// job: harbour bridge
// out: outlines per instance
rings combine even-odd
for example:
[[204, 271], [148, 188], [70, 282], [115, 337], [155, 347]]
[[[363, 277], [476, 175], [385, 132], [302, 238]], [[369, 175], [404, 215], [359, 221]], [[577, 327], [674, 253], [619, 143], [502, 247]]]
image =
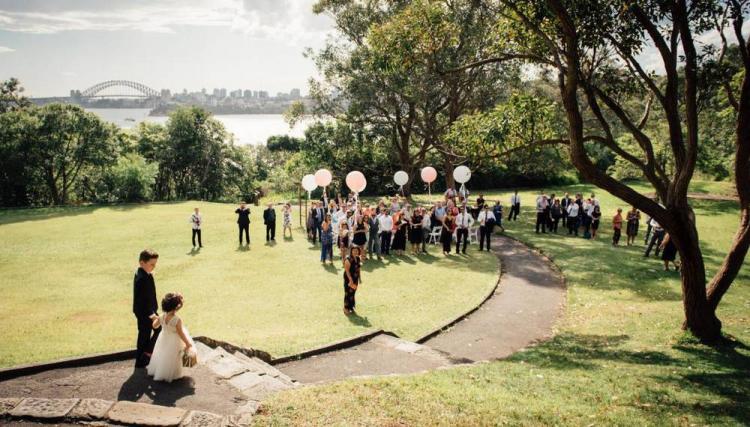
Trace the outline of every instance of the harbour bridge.
[[[149, 87], [144, 84], [137, 82], [125, 80], [108, 80], [94, 85], [80, 92], [80, 98], [156, 98], [160, 97], [160, 92]], [[114, 93], [109, 89], [114, 89]]]

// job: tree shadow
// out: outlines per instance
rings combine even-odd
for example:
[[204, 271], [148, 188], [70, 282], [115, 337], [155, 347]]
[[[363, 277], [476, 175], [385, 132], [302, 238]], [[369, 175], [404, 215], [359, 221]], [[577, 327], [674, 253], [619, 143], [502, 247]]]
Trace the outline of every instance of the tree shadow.
[[123, 400], [136, 402], [144, 398], [158, 405], [165, 406], [175, 406], [177, 401], [187, 396], [195, 395], [195, 382], [192, 378], [187, 376], [169, 383], [161, 381], [155, 381], [147, 375], [146, 369], [135, 369], [130, 377], [122, 384], [118, 394], [118, 400]]
[[100, 209], [110, 209], [116, 211], [127, 211], [146, 206], [150, 203], [143, 204], [123, 204], [101, 205], [75, 206], [50, 207], [30, 208], [12, 208], [0, 209], [0, 225], [47, 220], [51, 219], [67, 217], [72, 217], [91, 214]]

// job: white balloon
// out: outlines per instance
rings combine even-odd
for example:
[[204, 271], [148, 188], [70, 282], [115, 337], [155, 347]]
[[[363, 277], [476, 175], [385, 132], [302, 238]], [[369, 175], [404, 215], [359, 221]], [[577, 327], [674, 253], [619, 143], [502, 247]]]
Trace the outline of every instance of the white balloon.
[[408, 174], [404, 171], [399, 171], [395, 173], [394, 177], [394, 181], [397, 185], [402, 186], [407, 184], [409, 178]]
[[309, 192], [313, 191], [317, 188], [316, 179], [314, 175], [310, 174], [303, 176], [302, 182], [302, 186], [305, 190]]
[[469, 181], [471, 176], [471, 171], [467, 166], [463, 166], [463, 165], [456, 168], [453, 172], [453, 176], [455, 181], [463, 184]]

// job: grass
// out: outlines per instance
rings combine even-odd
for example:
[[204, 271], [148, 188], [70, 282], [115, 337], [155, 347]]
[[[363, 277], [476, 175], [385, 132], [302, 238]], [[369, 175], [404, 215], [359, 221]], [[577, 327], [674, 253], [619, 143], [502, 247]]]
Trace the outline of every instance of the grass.
[[[350, 380], [280, 393], [264, 404], [262, 415], [255, 418], [256, 425], [623, 425], [750, 425], [750, 271], [745, 267], [717, 310], [730, 343], [714, 348], [701, 345], [679, 330], [683, 317], [678, 273], [662, 271], [660, 260], [642, 258], [644, 227], [637, 247], [611, 247], [611, 217], [616, 209], [627, 205], [600, 190], [596, 191], [603, 208], [602, 234], [596, 242], [562, 235], [535, 235], [531, 208], [536, 192], [523, 191], [522, 221], [506, 225], [507, 233], [543, 251], [561, 267], [568, 284], [566, 312], [556, 327], [556, 337], [501, 361], [401, 377]], [[739, 217], [735, 202], [694, 201], [708, 270], [714, 272], [729, 245]], [[509, 192], [484, 192], [488, 200], [500, 199], [507, 203]], [[566, 191], [591, 193], [591, 186], [571, 186]], [[547, 189], [561, 195], [563, 189]]]
[[[0, 211], [0, 232], [4, 239], [0, 251], [0, 367], [134, 347], [136, 330], [132, 309], [132, 282], [139, 251], [150, 246], [161, 254], [155, 275], [158, 295], [171, 291], [182, 291], [187, 300], [181, 314], [191, 332], [271, 352], [275, 356], [291, 354], [376, 329], [386, 329], [413, 340], [476, 305], [497, 281], [497, 258], [484, 252], [442, 259], [437, 248], [422, 257], [393, 257], [384, 262], [367, 262], [363, 270], [363, 284], [358, 292], [358, 317], [343, 316], [342, 268], [337, 255], [333, 267], [322, 267], [319, 262], [319, 248], [309, 245], [302, 230], [295, 227], [293, 239], [283, 240], [279, 223], [276, 246], [265, 245], [261, 208], [253, 207], [250, 250], [238, 247], [234, 205], [199, 202], [187, 202], [102, 207], [14, 210]], [[189, 216], [194, 206], [200, 206], [205, 218], [204, 250], [191, 251]]]

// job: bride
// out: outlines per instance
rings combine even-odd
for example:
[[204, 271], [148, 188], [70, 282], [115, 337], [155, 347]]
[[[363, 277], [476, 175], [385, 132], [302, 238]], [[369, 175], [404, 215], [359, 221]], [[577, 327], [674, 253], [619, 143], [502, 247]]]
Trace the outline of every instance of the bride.
[[155, 329], [161, 326], [162, 330], [157, 339], [150, 362], [147, 368], [147, 374], [154, 377], [154, 380], [161, 380], [169, 382], [182, 377], [182, 352], [188, 352], [193, 351], [193, 342], [183, 324], [182, 320], [175, 313], [182, 308], [184, 300], [180, 293], [167, 293], [161, 303], [164, 314], [160, 316], [152, 315], [152, 327]]

